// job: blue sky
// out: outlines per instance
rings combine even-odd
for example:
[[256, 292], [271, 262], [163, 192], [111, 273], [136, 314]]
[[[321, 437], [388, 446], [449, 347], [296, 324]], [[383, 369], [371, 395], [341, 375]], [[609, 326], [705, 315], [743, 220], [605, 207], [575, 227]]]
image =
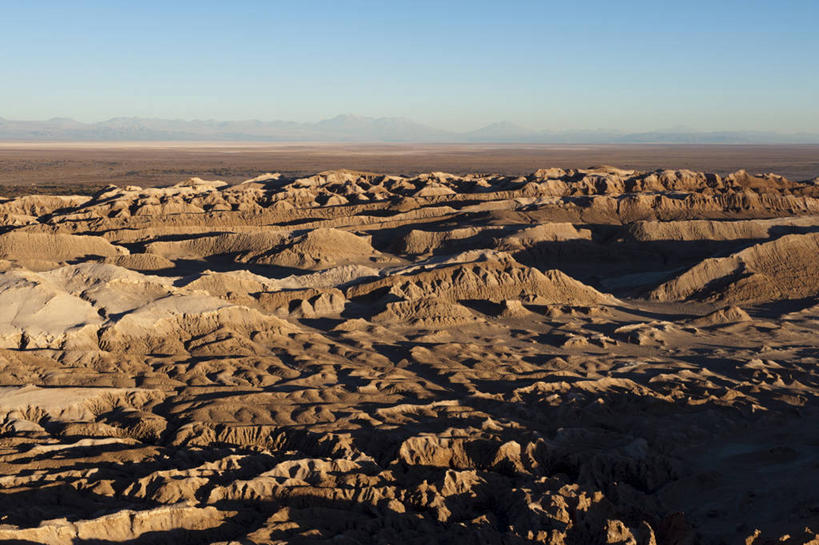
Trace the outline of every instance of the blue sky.
[[597, 129], [644, 130], [682, 126], [699, 130], [735, 130], [819, 131], [819, 2], [734, 0], [690, 1], [442, 1], [296, 1], [168, 2], [0, 0], [0, 116], [13, 119], [45, 119], [59, 115], [92, 122], [118, 116], [315, 121], [345, 112], [371, 116], [403, 116], [441, 128], [466, 131], [501, 119], [538, 129]]

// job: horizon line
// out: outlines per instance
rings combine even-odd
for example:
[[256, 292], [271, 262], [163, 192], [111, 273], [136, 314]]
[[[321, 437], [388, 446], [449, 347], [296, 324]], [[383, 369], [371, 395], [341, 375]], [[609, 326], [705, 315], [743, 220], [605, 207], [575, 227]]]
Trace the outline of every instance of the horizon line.
[[[88, 126], [99, 125], [118, 120], [153, 121], [165, 121], [183, 123], [260, 123], [265, 124], [284, 123], [307, 126], [314, 126], [324, 122], [346, 118], [370, 121], [404, 121], [420, 127], [456, 136], [467, 135], [495, 127], [508, 127], [527, 132], [532, 136], [549, 134], [562, 135], [569, 133], [609, 133], [610, 135], [627, 136], [659, 133], [685, 135], [746, 134], [759, 135], [768, 134], [787, 137], [800, 136], [819, 137], [819, 131], [773, 129], [769, 128], [730, 128], [708, 129], [685, 126], [658, 127], [647, 129], [607, 128], [601, 127], [591, 128], [585, 127], [563, 128], [534, 128], [506, 119], [485, 123], [473, 129], [445, 129], [405, 116], [376, 116], [347, 113], [343, 113], [311, 121], [301, 121], [279, 118], [268, 119], [252, 118], [213, 118], [195, 117], [191, 118], [129, 115], [118, 115], [92, 121], [81, 120], [73, 117], [58, 115], [43, 119], [19, 118], [0, 116], [0, 122], [29, 123], [45, 123], [59, 121], [69, 121]], [[317, 142], [314, 140], [308, 140], [304, 142]]]

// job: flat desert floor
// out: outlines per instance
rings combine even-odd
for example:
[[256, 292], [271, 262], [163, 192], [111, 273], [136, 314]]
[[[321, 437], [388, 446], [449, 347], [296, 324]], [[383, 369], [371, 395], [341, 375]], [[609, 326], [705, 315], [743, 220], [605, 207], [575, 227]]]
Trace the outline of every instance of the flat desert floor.
[[[571, 168], [612, 158], [599, 150], [469, 150], [465, 160], [454, 149], [355, 155], [353, 148], [286, 159], [293, 150], [159, 150], [22, 150], [8, 146], [0, 151], [3, 184], [17, 195], [0, 200], [0, 542], [64, 544], [232, 543], [435, 544], [801, 544], [819, 541], [819, 190], [816, 148], [745, 148], [728, 158], [726, 150], [635, 148], [615, 167]], [[63, 194], [20, 196], [24, 189], [62, 188]], [[369, 171], [322, 170], [340, 163]]]
[[167, 142], [163, 143], [28, 143], [0, 142], [0, 197], [36, 193], [92, 193], [109, 184], [150, 186], [171, 185], [193, 176], [238, 183], [264, 172], [279, 172], [291, 176], [305, 176], [322, 171], [342, 168], [396, 175], [415, 175], [426, 172], [441, 171], [457, 174], [492, 173], [510, 176], [527, 175], [542, 167], [578, 168], [604, 164], [639, 170], [682, 169], [711, 172], [726, 175], [740, 168], [753, 172], [774, 172], [794, 180], [819, 178], [819, 145], [614, 145], [364, 144]]

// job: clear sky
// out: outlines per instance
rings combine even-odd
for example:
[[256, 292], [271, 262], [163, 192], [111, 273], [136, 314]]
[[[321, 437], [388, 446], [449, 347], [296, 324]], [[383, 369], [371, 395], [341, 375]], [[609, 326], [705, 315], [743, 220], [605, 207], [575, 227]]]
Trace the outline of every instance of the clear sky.
[[46, 119], [57, 115], [92, 122], [117, 116], [314, 121], [344, 113], [374, 116], [403, 116], [444, 129], [467, 130], [503, 119], [536, 129], [595, 129], [648, 130], [680, 126], [700, 130], [736, 130], [819, 131], [819, 0], [602, 1], [424, 0], [156, 1], [0, 0], [0, 116], [12, 119]]

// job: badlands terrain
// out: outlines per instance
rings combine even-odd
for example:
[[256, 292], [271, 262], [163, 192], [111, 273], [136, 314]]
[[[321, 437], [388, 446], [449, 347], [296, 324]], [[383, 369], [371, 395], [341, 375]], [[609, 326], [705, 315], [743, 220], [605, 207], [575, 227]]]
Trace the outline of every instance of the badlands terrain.
[[799, 544], [819, 541], [819, 180], [738, 171], [731, 174], [603, 167], [586, 169], [552, 168], [516, 175], [426, 173], [402, 176], [339, 170], [310, 175], [264, 174], [233, 184], [194, 178], [165, 187], [106, 186], [89, 195], [27, 195], [0, 200], [0, 542], [25, 544], [196, 543], [473, 544]]

